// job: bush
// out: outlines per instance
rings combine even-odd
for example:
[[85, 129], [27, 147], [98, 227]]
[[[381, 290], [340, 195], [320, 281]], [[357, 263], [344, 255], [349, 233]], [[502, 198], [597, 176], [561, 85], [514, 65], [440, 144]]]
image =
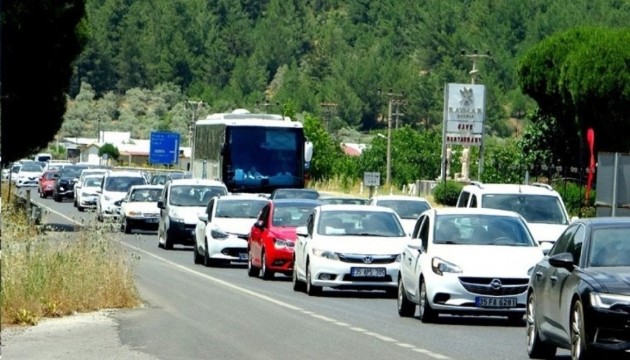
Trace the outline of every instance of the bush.
[[445, 181], [447, 182], [441, 182], [434, 188], [433, 192], [433, 196], [436, 203], [447, 206], [455, 206], [457, 202], [460, 193], [463, 187], [462, 183], [450, 180]]
[[590, 213], [587, 208], [593, 205], [595, 200], [595, 191], [591, 190], [589, 197], [588, 204], [585, 203], [585, 195], [586, 191], [585, 187], [570, 181], [561, 181], [555, 183], [553, 187], [561, 196], [570, 216], [588, 217], [590, 216], [583, 216]]

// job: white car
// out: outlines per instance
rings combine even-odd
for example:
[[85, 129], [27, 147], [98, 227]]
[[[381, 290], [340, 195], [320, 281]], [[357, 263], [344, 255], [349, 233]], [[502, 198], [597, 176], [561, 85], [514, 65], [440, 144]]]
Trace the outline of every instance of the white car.
[[399, 216], [405, 230], [408, 234], [411, 234], [416, 223], [416, 221], [420, 214], [432, 207], [430, 203], [427, 199], [421, 197], [401, 195], [376, 195], [369, 199], [368, 205], [374, 205], [387, 207], [393, 209]]
[[15, 183], [17, 187], [21, 187], [32, 186], [36, 187], [39, 183], [38, 184], [39, 179], [43, 173], [43, 169], [42, 165], [38, 162], [33, 161], [29, 161], [21, 164], [21, 166], [17, 174], [15, 175], [16, 177]]
[[89, 175], [99, 175], [103, 176], [108, 170], [103, 168], [88, 168], [82, 170], [79, 176], [78, 180], [73, 189], [74, 193], [74, 206], [78, 208], [79, 206], [78, 199], [78, 195], [83, 183], [84, 178]]
[[207, 267], [219, 262], [246, 262], [248, 258], [247, 240], [251, 228], [256, 221], [261, 210], [269, 201], [265, 198], [252, 194], [235, 194], [215, 197], [211, 199], [205, 211], [198, 215], [198, 221], [195, 229], [194, 264], [202, 263]]
[[512, 321], [521, 321], [525, 312], [526, 298], [529, 277], [536, 263], [544, 257], [542, 249], [532, 236], [524, 219], [515, 212], [491, 209], [439, 208], [426, 211], [419, 217], [410, 242], [402, 254], [400, 274], [398, 281], [398, 314], [403, 317], [414, 316], [418, 304], [421, 322], [435, 322], [440, 313], [467, 315], [485, 315], [506, 316]]
[[130, 170], [126, 171], [108, 170], [103, 176], [102, 186], [99, 190], [99, 195], [97, 203], [97, 221], [103, 221], [106, 219], [118, 219], [120, 211], [119, 201], [123, 199], [132, 185], [142, 185], [147, 184], [147, 180], [143, 172]]
[[75, 185], [75, 189], [78, 188], [75, 199], [76, 206], [79, 211], [83, 211], [87, 208], [96, 208], [101, 187], [101, 183], [103, 178], [103, 174], [95, 174], [86, 176], [79, 182]]
[[149, 230], [157, 230], [159, 222], [160, 209], [158, 208], [157, 203], [161, 198], [164, 187], [161, 185], [133, 185], [129, 190], [125, 198], [121, 200], [120, 209], [121, 231], [128, 234], [133, 232], [134, 229]]
[[305, 227], [298, 227], [296, 231], [298, 236], [294, 253], [293, 287], [295, 291], [306, 290], [308, 295], [320, 295], [323, 288], [384, 290], [390, 295], [395, 295], [401, 254], [409, 239], [403, 228], [398, 215], [390, 208], [375, 206], [334, 204], [317, 206], [312, 211]]
[[158, 203], [160, 210], [160, 217], [158, 229], [158, 246], [167, 250], [172, 249], [174, 244], [191, 245], [195, 243], [196, 227], [199, 220], [197, 215], [205, 210], [213, 197], [227, 194], [227, 188], [223, 182], [215, 180], [205, 179], [174, 179], [169, 180], [165, 183], [162, 198]]

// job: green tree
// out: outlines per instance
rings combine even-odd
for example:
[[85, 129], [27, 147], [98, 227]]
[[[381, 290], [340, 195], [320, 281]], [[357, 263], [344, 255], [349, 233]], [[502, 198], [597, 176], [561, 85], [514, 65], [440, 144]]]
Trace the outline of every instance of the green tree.
[[118, 162], [120, 155], [118, 148], [112, 144], [108, 143], [105, 143], [104, 145], [100, 147], [98, 153], [99, 157], [103, 157], [105, 155], [109, 156], [107, 157], [113, 159]]
[[[73, 69], [73, 62], [82, 49], [85, 41], [86, 24], [81, 22], [85, 13], [84, 0], [23, 0], [21, 1], [2, 1], [0, 24], [2, 28], [0, 43], [2, 57], [0, 73], [1, 83], [0, 103], [2, 111], [1, 131], [2, 143], [2, 163], [5, 164], [19, 159], [47, 146], [62, 125], [64, 113], [66, 109], [66, 93], [68, 89]], [[25, 124], [36, 130], [24, 136]]]

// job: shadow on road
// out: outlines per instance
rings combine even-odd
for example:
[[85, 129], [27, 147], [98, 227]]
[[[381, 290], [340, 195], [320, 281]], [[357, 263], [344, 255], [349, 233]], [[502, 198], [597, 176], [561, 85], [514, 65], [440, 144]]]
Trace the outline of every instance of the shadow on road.
[[501, 327], [520, 327], [524, 328], [526, 324], [524, 319], [517, 321], [511, 321], [506, 318], [508, 317], [492, 316], [468, 316], [446, 315], [440, 315], [438, 319], [435, 323], [437, 325], [451, 325], [474, 326]]
[[48, 232], [75, 232], [80, 230], [81, 226], [79, 225], [63, 223], [47, 223], [42, 225], [41, 226], [43, 231]]

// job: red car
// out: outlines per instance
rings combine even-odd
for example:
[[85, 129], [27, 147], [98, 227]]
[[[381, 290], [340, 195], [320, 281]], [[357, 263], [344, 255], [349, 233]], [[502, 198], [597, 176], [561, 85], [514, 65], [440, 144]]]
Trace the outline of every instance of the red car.
[[58, 170], [48, 170], [42, 174], [38, 181], [38, 192], [41, 198], [46, 198], [53, 195], [54, 185], [55, 187], [55, 181], [58, 177]]
[[296, 230], [297, 226], [305, 226], [310, 212], [316, 206], [321, 204], [318, 200], [298, 199], [280, 199], [272, 200], [264, 206], [256, 222], [251, 229], [248, 239], [248, 275], [252, 277], [259, 276], [265, 279], [272, 279], [276, 273], [282, 273], [286, 275], [291, 275], [293, 270], [293, 255], [295, 243], [297, 239]]

